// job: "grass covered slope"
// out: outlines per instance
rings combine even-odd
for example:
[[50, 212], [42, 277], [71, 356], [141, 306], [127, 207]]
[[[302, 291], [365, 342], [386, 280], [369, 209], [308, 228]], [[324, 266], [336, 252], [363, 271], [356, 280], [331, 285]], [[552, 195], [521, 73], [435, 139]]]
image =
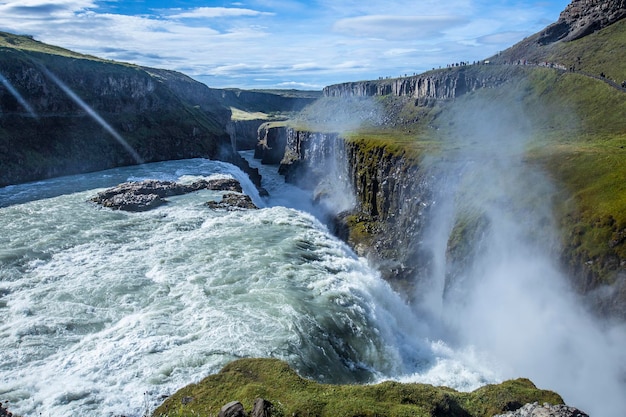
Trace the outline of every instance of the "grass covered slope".
[[0, 47], [20, 50], [25, 51], [42, 53], [80, 59], [86, 59], [100, 61], [106, 61], [99, 58], [82, 54], [63, 48], [39, 42], [27, 35], [17, 35], [0, 31]]
[[516, 409], [529, 402], [563, 404], [561, 397], [554, 392], [537, 389], [530, 381], [523, 379], [508, 381], [498, 385], [488, 385], [470, 393], [463, 393], [447, 388], [421, 384], [406, 384], [389, 381], [374, 385], [334, 385], [322, 384], [301, 378], [284, 362], [274, 359], [242, 359], [230, 363], [217, 374], [209, 376], [197, 384], [192, 384], [178, 391], [153, 412], [154, 417], [177, 416], [218, 415], [220, 408], [231, 401], [240, 401], [246, 410], [251, 410], [256, 398], [262, 398], [273, 403], [272, 416], [343, 417], [366, 416], [465, 417], [491, 416], [511, 409]]
[[561, 63], [574, 72], [551, 71], [536, 69], [529, 77], [532, 97], [528, 100], [538, 131], [537, 138], [529, 154], [532, 159], [541, 163], [563, 190], [555, 207], [562, 227], [563, 259], [571, 274], [577, 275], [576, 286], [584, 293], [606, 284], [619, 284], [612, 298], [606, 302], [613, 306], [600, 306], [609, 311], [619, 310], [621, 316], [626, 317], [626, 286], [620, 284], [620, 275], [626, 274], [626, 91], [615, 87], [626, 79], [626, 20], [621, 20], [606, 28], [572, 42], [558, 42], [542, 46], [525, 41], [504, 52], [501, 57], [529, 55], [532, 60]]

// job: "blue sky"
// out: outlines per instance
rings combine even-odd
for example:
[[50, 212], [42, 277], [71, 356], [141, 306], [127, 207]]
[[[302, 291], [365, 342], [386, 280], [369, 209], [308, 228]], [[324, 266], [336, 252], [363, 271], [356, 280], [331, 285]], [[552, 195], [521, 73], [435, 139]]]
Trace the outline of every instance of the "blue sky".
[[103, 58], [180, 71], [212, 87], [320, 89], [334, 83], [417, 73], [456, 62], [480, 60], [508, 47], [555, 21], [570, 1], [516, 0], [493, 1], [479, 0], [393, 0], [379, 1], [357, 0], [244, 0], [240, 1], [80, 0], [0, 0], [0, 30], [20, 34], [29, 34], [41, 41]]

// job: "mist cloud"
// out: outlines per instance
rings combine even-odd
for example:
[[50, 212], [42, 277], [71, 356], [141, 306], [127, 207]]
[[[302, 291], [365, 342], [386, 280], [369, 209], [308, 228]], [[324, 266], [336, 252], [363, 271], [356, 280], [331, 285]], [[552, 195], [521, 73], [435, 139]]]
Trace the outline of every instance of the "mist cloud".
[[593, 415], [618, 417], [626, 410], [626, 350], [626, 329], [621, 325], [613, 325], [596, 318], [584, 308], [585, 303], [573, 291], [559, 264], [560, 243], [551, 203], [556, 187], [540, 169], [526, 162], [525, 149], [535, 132], [516, 90], [495, 98], [487, 94], [459, 101], [447, 119], [452, 127], [446, 132], [448, 151], [445, 158], [433, 160], [430, 167], [436, 175], [435, 189], [440, 190], [430, 233], [425, 242], [433, 253], [433, 273], [422, 286], [430, 293], [422, 298], [420, 308], [427, 310], [435, 317], [446, 340], [458, 349], [476, 348], [493, 359], [502, 378], [528, 377], [541, 388], [555, 390], [564, 397], [565, 401]]

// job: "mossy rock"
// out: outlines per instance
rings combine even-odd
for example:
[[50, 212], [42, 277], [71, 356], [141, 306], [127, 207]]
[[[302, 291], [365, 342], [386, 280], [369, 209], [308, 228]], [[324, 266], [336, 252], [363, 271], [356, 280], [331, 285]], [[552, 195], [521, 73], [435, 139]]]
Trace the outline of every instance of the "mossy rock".
[[273, 416], [341, 417], [368, 416], [375, 417], [402, 417], [406, 416], [427, 417], [447, 416], [458, 417], [491, 416], [531, 402], [562, 404], [562, 399], [557, 393], [538, 389], [528, 379], [519, 379], [483, 387], [471, 393], [462, 393], [446, 387], [435, 387], [427, 384], [403, 383], [388, 381], [373, 385], [338, 385], [322, 384], [299, 377], [285, 362], [275, 359], [240, 359], [229, 364], [216, 374], [183, 388], [170, 397], [152, 413], [154, 417], [194, 416], [198, 415], [217, 416], [222, 406], [232, 401], [240, 401], [246, 410], [251, 410], [256, 398], [262, 398], [273, 403]]

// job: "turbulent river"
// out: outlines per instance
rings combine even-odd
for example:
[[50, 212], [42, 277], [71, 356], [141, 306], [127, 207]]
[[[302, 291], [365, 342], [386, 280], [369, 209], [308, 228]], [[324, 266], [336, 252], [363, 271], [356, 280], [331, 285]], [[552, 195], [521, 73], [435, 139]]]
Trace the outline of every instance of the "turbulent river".
[[[304, 194], [265, 173], [265, 185], [272, 197], [263, 199], [241, 171], [225, 163], [196, 159], [143, 165], [8, 187], [0, 190], [0, 400], [8, 400], [11, 411], [29, 416], [140, 416], [150, 411], [163, 397], [218, 370], [232, 359], [243, 357], [275, 357], [285, 359], [303, 375], [325, 382], [350, 383], [392, 379], [442, 384], [466, 391], [509, 377], [527, 376], [523, 364], [512, 367], [492, 352], [462, 338], [442, 338], [371, 267], [334, 236], [313, 214], [314, 210]], [[203, 203], [221, 198], [221, 192], [203, 191], [167, 199], [170, 203], [148, 212], [128, 213], [101, 208], [87, 201], [99, 191], [128, 180], [153, 179], [185, 181], [218, 175], [236, 177], [261, 210], [214, 211]], [[532, 349], [532, 345], [520, 345], [519, 350]], [[538, 386], [559, 391], [560, 386]]]

